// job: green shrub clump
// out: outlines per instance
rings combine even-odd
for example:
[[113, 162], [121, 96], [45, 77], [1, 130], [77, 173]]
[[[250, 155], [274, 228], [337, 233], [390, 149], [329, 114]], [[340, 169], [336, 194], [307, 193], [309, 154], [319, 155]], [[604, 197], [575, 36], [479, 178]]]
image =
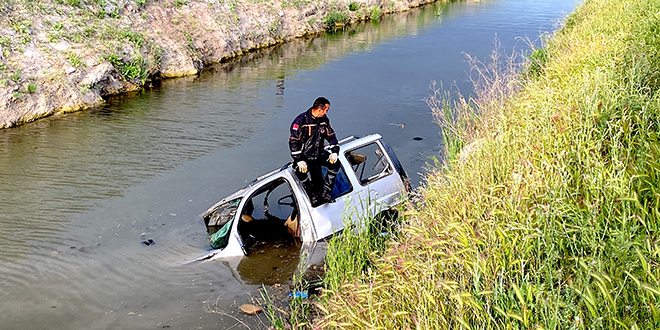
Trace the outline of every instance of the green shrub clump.
[[327, 28], [331, 30], [335, 30], [339, 28], [343, 28], [346, 23], [348, 23], [348, 19], [347, 15], [343, 12], [334, 10], [329, 13], [328, 14], [324, 19], [324, 22]]

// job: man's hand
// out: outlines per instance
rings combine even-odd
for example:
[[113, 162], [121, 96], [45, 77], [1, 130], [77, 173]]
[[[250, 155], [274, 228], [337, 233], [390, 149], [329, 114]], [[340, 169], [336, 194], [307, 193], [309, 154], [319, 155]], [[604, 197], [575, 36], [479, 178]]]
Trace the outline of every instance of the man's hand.
[[305, 161], [299, 161], [297, 164], [298, 170], [302, 173], [307, 173], [307, 165]]
[[331, 153], [328, 159], [331, 164], [333, 164], [337, 161], [338, 157], [337, 153]]

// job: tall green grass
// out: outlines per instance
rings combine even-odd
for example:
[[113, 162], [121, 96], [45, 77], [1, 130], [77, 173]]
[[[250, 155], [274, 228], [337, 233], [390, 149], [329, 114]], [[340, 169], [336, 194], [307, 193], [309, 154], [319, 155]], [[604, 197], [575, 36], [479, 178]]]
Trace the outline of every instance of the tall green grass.
[[349, 209], [350, 214], [344, 215], [344, 219], [358, 218], [356, 222], [345, 221], [344, 229], [329, 241], [325, 262], [325, 268], [333, 271], [325, 273], [324, 286], [333, 292], [347, 283], [352, 283], [354, 279], [361, 278], [370, 274], [374, 266], [374, 260], [383, 254], [387, 246], [387, 242], [397, 234], [398, 225], [395, 214], [398, 210], [388, 210], [381, 212], [377, 215], [372, 214], [373, 209], [367, 208], [369, 201], [362, 201], [363, 207], [368, 211], [361, 213], [354, 209]]
[[[348, 207], [346, 212], [342, 214], [344, 221], [344, 228], [335, 234], [328, 242], [325, 268], [333, 271], [324, 274], [322, 278], [326, 293], [338, 290], [345, 285], [352, 285], [353, 281], [370, 275], [374, 266], [374, 260], [381, 256], [389, 239], [396, 236], [399, 226], [397, 215], [400, 210], [392, 209], [379, 210], [378, 214], [374, 214], [376, 209], [368, 207], [372, 200], [369, 195], [366, 200], [360, 200], [361, 207], [359, 212], [355, 207]], [[306, 262], [300, 262], [298, 271], [292, 276], [291, 295], [285, 310], [276, 308], [264, 286], [262, 293], [262, 299], [268, 308], [266, 314], [274, 329], [300, 329], [315, 328], [332, 325], [333, 322], [323, 322], [323, 316], [328, 313], [327, 306], [328, 302], [325, 296], [316, 296], [309, 285], [318, 284], [319, 274], [305, 278]], [[301, 297], [299, 293], [308, 293], [308, 297]], [[347, 201], [347, 206], [352, 204]]]
[[517, 62], [495, 56], [493, 63], [474, 63], [478, 99], [450, 101], [440, 89], [428, 101], [450, 144], [445, 165], [427, 178], [421, 203], [407, 211], [407, 225], [382, 254], [370, 254], [367, 271], [349, 273], [344, 265], [331, 262], [343, 251], [329, 249], [327, 273], [330, 279], [326, 299], [326, 317], [317, 327], [404, 329], [660, 329], [660, 97], [659, 89], [660, 67], [660, 2], [656, 0], [588, 0], [566, 19], [564, 28], [554, 35], [521, 74], [513, 74]]

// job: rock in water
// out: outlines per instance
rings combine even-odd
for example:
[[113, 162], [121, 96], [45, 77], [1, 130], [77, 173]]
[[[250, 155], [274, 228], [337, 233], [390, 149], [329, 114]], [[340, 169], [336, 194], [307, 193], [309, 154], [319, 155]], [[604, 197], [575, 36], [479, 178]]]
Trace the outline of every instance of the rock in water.
[[239, 309], [245, 313], [249, 315], [255, 315], [262, 312], [264, 310], [263, 309], [257, 306], [249, 304], [244, 304], [240, 306], [239, 305]]

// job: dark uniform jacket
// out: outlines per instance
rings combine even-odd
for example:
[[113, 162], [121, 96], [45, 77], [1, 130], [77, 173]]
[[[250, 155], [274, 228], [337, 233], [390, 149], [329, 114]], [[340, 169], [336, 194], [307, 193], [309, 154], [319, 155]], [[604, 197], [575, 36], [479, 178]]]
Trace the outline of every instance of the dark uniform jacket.
[[337, 153], [339, 150], [338, 141], [328, 119], [325, 115], [319, 118], [312, 117], [311, 108], [309, 110], [297, 116], [292, 123], [290, 129], [291, 134], [289, 144], [291, 155], [295, 163], [300, 161], [317, 160], [323, 160], [329, 156], [328, 152], [324, 150], [324, 140], [328, 142], [330, 148], [333, 153]]

